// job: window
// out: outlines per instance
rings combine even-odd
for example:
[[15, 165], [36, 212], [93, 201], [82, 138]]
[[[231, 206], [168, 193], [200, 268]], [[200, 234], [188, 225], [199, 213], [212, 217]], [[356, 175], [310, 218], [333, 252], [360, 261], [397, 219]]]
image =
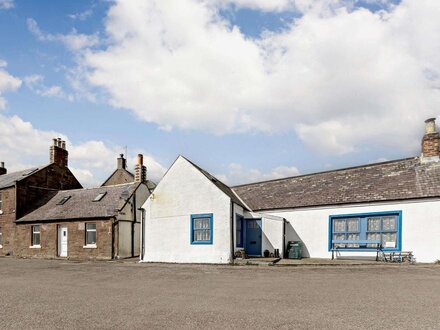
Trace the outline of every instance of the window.
[[0, 194], [0, 215], [3, 214], [3, 199], [1, 191]]
[[236, 247], [243, 247], [243, 226], [244, 220], [243, 216], [236, 214]]
[[0, 249], [2, 247], [3, 243], [3, 234], [2, 227], [0, 227]]
[[[330, 232], [329, 249], [331, 249], [331, 240], [343, 240], [356, 241], [377, 240], [381, 241], [381, 245], [384, 250], [397, 251], [401, 249], [400, 239], [401, 225], [401, 211], [365, 214], [360, 214], [345, 216], [331, 216], [329, 228]], [[374, 248], [377, 244], [359, 244], [352, 243], [348, 244], [336, 244], [339, 249], [343, 248], [350, 249]]]
[[86, 246], [95, 245], [96, 245], [96, 223], [86, 223]]
[[197, 215], [191, 215], [191, 244], [212, 244], [213, 240], [213, 214], [199, 214]]
[[72, 197], [70, 196], [66, 196], [62, 198], [57, 204], [58, 205], [63, 205]]
[[93, 202], [97, 202], [101, 201], [103, 197], [108, 193], [106, 192], [101, 192], [103, 193], [99, 193], [95, 198], [93, 201]]
[[40, 226], [38, 225], [34, 225], [36, 226], [32, 226], [32, 246], [40, 246]]

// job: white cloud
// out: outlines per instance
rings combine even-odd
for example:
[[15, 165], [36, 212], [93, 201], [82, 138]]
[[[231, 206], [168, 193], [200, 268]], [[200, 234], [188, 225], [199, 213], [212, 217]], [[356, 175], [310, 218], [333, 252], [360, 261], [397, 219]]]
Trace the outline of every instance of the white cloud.
[[241, 164], [233, 163], [228, 166], [228, 171], [226, 174], [222, 174], [216, 175], [218, 179], [230, 185], [235, 185], [268, 180], [282, 178], [299, 175], [299, 171], [296, 167], [280, 166], [273, 168], [267, 172], [263, 172], [257, 169], [252, 169], [244, 168]]
[[41, 75], [31, 75], [23, 78], [25, 85], [32, 91], [38, 95], [45, 97], [55, 97], [65, 99], [72, 102], [76, 98], [71, 94], [65, 92], [62, 87], [57, 85], [47, 86], [44, 83], [44, 77]]
[[85, 20], [93, 14], [93, 10], [92, 9], [88, 9], [80, 13], [72, 14], [68, 15], [68, 17], [74, 20], [78, 20], [83, 21]]
[[28, 29], [39, 41], [50, 42], [57, 41], [63, 43], [69, 50], [74, 51], [78, 51], [83, 49], [87, 47], [92, 47], [97, 45], [99, 40], [98, 36], [95, 34], [89, 35], [78, 33], [75, 28], [68, 34], [51, 34], [42, 32], [37, 23], [34, 19], [28, 17], [27, 22]]
[[[354, 1], [296, 1], [295, 6], [305, 13], [278, 33], [266, 32], [261, 38], [252, 39], [242, 34], [239, 29], [218, 15], [218, 8], [204, 1], [192, 0], [179, 0], [151, 1], [116, 1], [109, 11], [105, 23], [107, 45], [103, 50], [82, 51], [81, 67], [90, 85], [104, 89], [112, 105], [130, 110], [142, 120], [155, 123], [165, 129], [181, 128], [203, 130], [218, 134], [255, 131], [271, 133], [293, 131], [307, 144], [321, 153], [335, 153], [360, 152], [379, 145], [410, 152], [417, 152], [424, 119], [438, 114], [440, 106], [440, 28], [440, 7], [435, 0], [425, 1], [405, 0], [400, 4], [378, 12], [356, 7]], [[292, 1], [269, 2], [281, 8]], [[268, 2], [248, 0], [248, 6], [258, 3], [263, 4]], [[234, 3], [246, 5], [245, 0]]]
[[11, 9], [15, 7], [14, 1], [12, 0], [0, 0], [0, 10], [5, 9], [3, 10]]
[[4, 109], [6, 106], [6, 101], [3, 96], [4, 93], [10, 91], [15, 91], [21, 86], [22, 82], [20, 79], [13, 76], [8, 73], [5, 69], [7, 65], [6, 61], [0, 59], [0, 110]]
[[[11, 172], [35, 166], [40, 166], [49, 162], [49, 147], [54, 137], [59, 137], [67, 140], [67, 148], [69, 152], [69, 166], [73, 172], [84, 186], [94, 186], [99, 185], [116, 169], [116, 159], [119, 155], [121, 147], [107, 144], [101, 141], [87, 141], [79, 143], [73, 143], [69, 141], [68, 137], [56, 131], [46, 131], [37, 129], [29, 122], [23, 120], [17, 116], [10, 117], [0, 114], [0, 141], [2, 141], [2, 146], [0, 149], [0, 161], [4, 161], [9, 172]], [[165, 172], [165, 168], [150, 155], [145, 154], [144, 163], [148, 169], [148, 177], [152, 180], [158, 181]], [[134, 162], [129, 162], [128, 165], [131, 172], [134, 167]], [[142, 153], [142, 149], [138, 152]]]

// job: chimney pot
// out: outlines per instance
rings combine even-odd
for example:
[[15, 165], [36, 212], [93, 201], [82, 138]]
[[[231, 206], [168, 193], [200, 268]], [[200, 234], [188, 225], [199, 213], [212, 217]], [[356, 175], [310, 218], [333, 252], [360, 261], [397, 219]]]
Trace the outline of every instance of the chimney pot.
[[5, 168], [5, 164], [4, 162], [0, 162], [0, 175], [6, 174], [7, 173], [7, 169]]
[[120, 156], [117, 160], [117, 168], [120, 169], [126, 169], [126, 159], [124, 158], [124, 154], [120, 154]]
[[422, 154], [421, 159], [422, 163], [437, 162], [440, 160], [439, 155], [440, 157], [440, 133], [437, 131], [435, 123], [435, 118], [430, 118], [425, 121], [425, 134], [422, 140]]
[[142, 154], [138, 154], [137, 159], [137, 164], [135, 167], [134, 176], [135, 174], [135, 182], [146, 182], [147, 180], [147, 171], [146, 166], [143, 165], [143, 156]]
[[139, 165], [143, 165], [143, 156], [142, 154], [138, 154], [137, 157], [137, 164]]
[[436, 118], [430, 118], [426, 120], [425, 121], [425, 125], [426, 123], [425, 130], [425, 134], [431, 134], [436, 132], [436, 126], [435, 122]]

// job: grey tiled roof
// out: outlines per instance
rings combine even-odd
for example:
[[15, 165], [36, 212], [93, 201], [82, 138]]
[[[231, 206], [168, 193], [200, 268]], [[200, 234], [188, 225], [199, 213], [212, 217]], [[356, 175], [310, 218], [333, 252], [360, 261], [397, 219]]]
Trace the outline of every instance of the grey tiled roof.
[[411, 158], [350, 168], [313, 174], [237, 186], [232, 188], [252, 210], [281, 209], [316, 206], [383, 201], [412, 199], [432, 197], [440, 197], [440, 163], [421, 164], [419, 157]]
[[[17, 220], [17, 222], [34, 222], [45, 221], [78, 219], [93, 218], [109, 218], [115, 216], [120, 208], [124, 205], [124, 199], [121, 198], [125, 191], [128, 197], [132, 195], [140, 184], [138, 183], [125, 184], [95, 188], [58, 191], [47, 203], [34, 211]], [[95, 197], [101, 193], [107, 193], [100, 201], [94, 202]], [[71, 196], [63, 205], [57, 205], [63, 198]]]
[[205, 170], [186, 158], [182, 156], [182, 157], [190, 163], [198, 170], [204, 175], [215, 185], [224, 193], [229, 197], [230, 197], [232, 201], [238, 205], [242, 206], [245, 209], [247, 209], [246, 205], [244, 205], [242, 201], [237, 196], [231, 188], [222, 182]]
[[15, 182], [25, 178], [39, 170], [44, 168], [46, 166], [40, 166], [42, 167], [37, 167], [31, 168], [24, 170], [7, 174], [1, 175], [0, 176], [0, 189], [10, 187], [15, 185]]

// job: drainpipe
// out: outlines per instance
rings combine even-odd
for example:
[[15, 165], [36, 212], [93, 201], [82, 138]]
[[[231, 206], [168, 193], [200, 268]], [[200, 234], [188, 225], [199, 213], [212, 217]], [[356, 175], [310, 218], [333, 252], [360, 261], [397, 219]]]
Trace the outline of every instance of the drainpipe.
[[115, 259], [115, 246], [114, 248], [115, 242], [115, 222], [116, 218], [113, 217], [112, 220], [112, 242], [111, 251], [112, 259]]
[[144, 258], [145, 252], [145, 209], [143, 208], [138, 208], [139, 211], [141, 211], [141, 245], [140, 258], [141, 262]]
[[285, 258], [286, 254], [285, 256], [286, 244], [286, 223], [287, 221], [284, 217], [283, 219], [283, 245], [282, 258]]
[[131, 227], [131, 252], [133, 258], [134, 256], [134, 244], [135, 228], [135, 224], [137, 220], [137, 216], [136, 201], [136, 193], [135, 193], [132, 198], [133, 198], [133, 203], [132, 207], [133, 211], [133, 217]]
[[231, 199], [230, 207], [231, 209], [231, 231], [230, 229], [231, 235], [231, 263], [233, 263], [235, 253], [234, 252], [235, 248], [234, 235], [234, 204]]

